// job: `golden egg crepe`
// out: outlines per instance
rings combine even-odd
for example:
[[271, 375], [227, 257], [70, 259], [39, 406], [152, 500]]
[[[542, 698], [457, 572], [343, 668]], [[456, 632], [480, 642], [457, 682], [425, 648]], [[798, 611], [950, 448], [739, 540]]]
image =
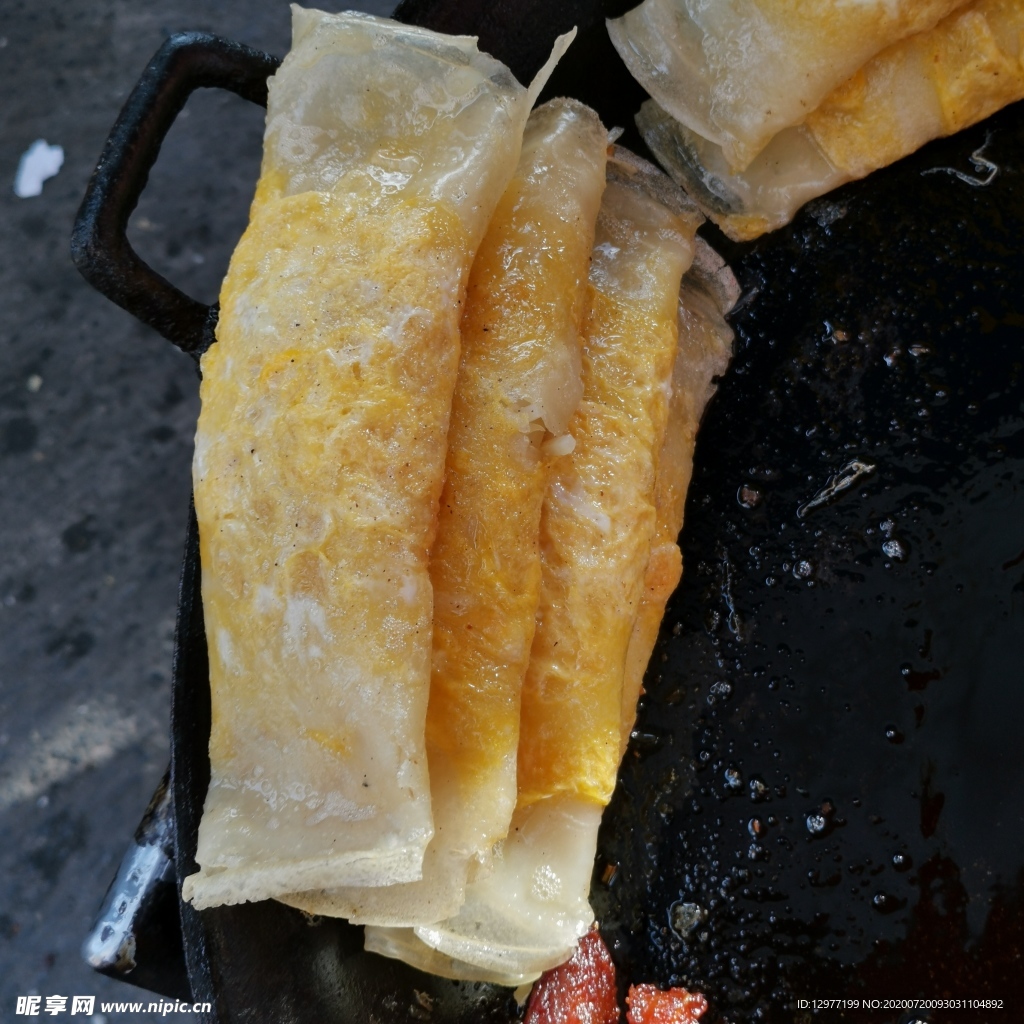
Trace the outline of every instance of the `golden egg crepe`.
[[[541, 524], [542, 577], [538, 624], [523, 690], [518, 761], [518, 798], [509, 834], [495, 854], [492, 872], [469, 884], [461, 912], [446, 921], [415, 928], [415, 936], [445, 956], [512, 978], [533, 975], [565, 959], [594, 919], [587, 900], [598, 825], [616, 782], [621, 728], [621, 698], [627, 649], [638, 610], [655, 528], [655, 476], [667, 420], [670, 383], [678, 336], [676, 303], [681, 277], [691, 263], [699, 214], [658, 170], [622, 150], [615, 150], [599, 215], [588, 288], [589, 311], [583, 327], [583, 399], [569, 426], [577, 444], [569, 457], [557, 466], [545, 500]], [[409, 939], [403, 958], [416, 963], [415, 943]], [[398, 954], [402, 943], [394, 938], [389, 949]]]
[[799, 123], [836, 88], [885, 47], [931, 27], [967, 0], [720, 0], [649, 0], [608, 25], [612, 41], [633, 76], [666, 111], [696, 134], [720, 147], [732, 173], [741, 172], [780, 130]]
[[614, 790], [619, 758], [619, 704], [607, 701], [610, 693], [620, 697], [625, 654], [639, 604], [654, 531], [654, 485], [658, 454], [665, 434], [671, 377], [678, 336], [676, 309], [680, 281], [693, 259], [693, 236], [701, 218], [654, 168], [618, 152], [603, 202], [590, 277], [590, 308], [584, 331], [584, 398], [570, 428], [578, 444], [571, 458], [557, 468], [546, 500], [542, 525], [543, 578], [539, 626], [524, 687], [519, 754], [519, 806], [570, 794], [604, 807]]
[[742, 173], [731, 173], [722, 148], [687, 129], [653, 101], [645, 103], [636, 119], [641, 133], [666, 170], [692, 195], [704, 212], [735, 240], [747, 240], [788, 223], [805, 202], [907, 155], [932, 139], [954, 133], [989, 116], [1008, 103], [1024, 98], [1024, 64], [1020, 41], [1024, 32], [1024, 0], [976, 0], [930, 29], [885, 49], [833, 92], [798, 126], [781, 131]]
[[203, 357], [202, 407], [196, 440], [194, 479], [212, 692], [211, 780], [198, 839], [199, 872], [184, 881], [183, 896], [199, 908], [340, 885], [383, 885], [416, 879], [432, 832], [424, 727], [430, 672], [432, 598], [427, 559], [435, 531], [459, 347], [459, 320], [468, 270], [491, 214], [515, 168], [531, 99], [502, 64], [476, 50], [475, 42], [356, 14], [331, 15], [294, 8], [294, 46], [270, 84], [264, 161], [249, 224], [232, 260], [222, 291], [217, 343]]
[[430, 923], [455, 914], [462, 903], [469, 864], [485, 860], [494, 843], [505, 836], [516, 800], [516, 755], [519, 733], [519, 697], [533, 639], [540, 586], [539, 530], [542, 504], [553, 467], [573, 447], [568, 428], [581, 396], [579, 331], [597, 214], [605, 182], [607, 133], [593, 110], [573, 100], [556, 99], [534, 111], [527, 123], [519, 165], [494, 214], [472, 267], [461, 328], [462, 351], [449, 431], [446, 472], [437, 537], [429, 560], [434, 596], [432, 675], [426, 730], [435, 833], [426, 854], [421, 880], [378, 889], [354, 888], [288, 896], [285, 901], [310, 912], [346, 917], [359, 924], [402, 925]]
[[[731, 350], [732, 332], [722, 317], [734, 304], [740, 291], [730, 270], [711, 248], [697, 238], [694, 261], [680, 288], [678, 308], [679, 343], [673, 372], [667, 429], [659, 457], [655, 490], [656, 519], [655, 541], [645, 575], [645, 589], [627, 653], [622, 722], [623, 736], [627, 738], [634, 719], [635, 705], [626, 706], [625, 689], [630, 687], [635, 701], [669, 592], [665, 586], [663, 567], [667, 561], [679, 565], [679, 559], [659, 555], [659, 548], [676, 545], [691, 470], [695, 435], [704, 408], [715, 389], [714, 378], [725, 370]], [[527, 830], [520, 819], [520, 833], [503, 848], [501, 869], [507, 877], [518, 871], [542, 886], [558, 877], [575, 876], [589, 882], [595, 849], [581, 842], [573, 843], [539, 820], [529, 821]], [[446, 977], [516, 986], [536, 979], [539, 969], [511, 972], [511, 962], [523, 958], [523, 949], [508, 949], [505, 968], [485, 967], [450, 956], [426, 945], [409, 929], [367, 929], [366, 949], [407, 961], [426, 971]], [[539, 852], [536, 847], [552, 839], [552, 852]], [[559, 822], [557, 813], [548, 824]]]

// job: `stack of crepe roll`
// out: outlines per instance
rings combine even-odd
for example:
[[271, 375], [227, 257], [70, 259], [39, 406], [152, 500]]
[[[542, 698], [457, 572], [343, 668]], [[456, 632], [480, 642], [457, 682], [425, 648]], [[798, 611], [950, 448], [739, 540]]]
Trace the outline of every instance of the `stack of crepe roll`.
[[194, 472], [212, 692], [211, 780], [198, 838], [198, 872], [186, 879], [183, 894], [196, 908], [274, 898], [306, 911], [366, 924], [367, 947], [443, 975], [519, 985], [567, 958], [593, 921], [588, 894], [600, 814], [610, 796], [666, 601], [681, 576], [679, 534], [699, 417], [729, 359], [732, 335], [723, 318], [738, 296], [733, 275], [695, 235], [702, 215], [658, 170], [610, 144], [607, 131], [590, 108], [562, 98], [530, 111], [544, 77], [527, 89], [467, 37], [450, 37], [366, 16], [294, 9], [294, 46], [270, 85], [264, 161], [250, 219], [223, 286], [217, 341], [205, 355]]
[[608, 25], [612, 41], [632, 73], [652, 97], [637, 114], [638, 128], [661, 163], [729, 237], [743, 241], [788, 223], [803, 203], [913, 152], [928, 141], [958, 132], [1024, 96], [1024, 0], [823, 0], [795, 5], [787, 0], [743, 0], [715, 5], [688, 0], [646, 0], [638, 7]]

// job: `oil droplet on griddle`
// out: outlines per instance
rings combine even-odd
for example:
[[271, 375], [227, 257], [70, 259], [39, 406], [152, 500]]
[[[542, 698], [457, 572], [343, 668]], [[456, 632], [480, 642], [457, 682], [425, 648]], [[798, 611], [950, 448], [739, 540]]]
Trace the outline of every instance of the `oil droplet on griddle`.
[[907, 854], [900, 852], [896, 852], [892, 858], [892, 864], [895, 870], [899, 872], [904, 872], [909, 870], [912, 866], [912, 858]]
[[906, 560], [908, 552], [905, 544], [896, 538], [891, 538], [882, 543], [882, 551], [888, 557], [901, 562]]
[[737, 501], [742, 508], [749, 509], [753, 509], [760, 505], [762, 500], [761, 492], [758, 489], [747, 484], [743, 484], [738, 488], [737, 495]]
[[885, 737], [887, 741], [893, 744], [900, 744], [904, 742], [905, 736], [895, 725], [888, 725], [885, 730]]
[[890, 914], [902, 908], [905, 904], [905, 900], [900, 900], [882, 891], [878, 891], [872, 898], [871, 903], [872, 909], [882, 914]]
[[806, 821], [807, 831], [813, 835], [818, 835], [824, 832], [828, 824], [825, 816], [820, 813], [814, 813], [807, 816]]
[[670, 907], [669, 914], [669, 922], [672, 929], [680, 938], [684, 938], [706, 919], [707, 913], [699, 904], [688, 902], [677, 902]]

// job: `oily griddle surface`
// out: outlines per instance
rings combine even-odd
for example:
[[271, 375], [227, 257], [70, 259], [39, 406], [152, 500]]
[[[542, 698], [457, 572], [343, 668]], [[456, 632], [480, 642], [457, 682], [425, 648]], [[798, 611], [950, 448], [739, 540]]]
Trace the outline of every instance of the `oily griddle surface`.
[[[682, 542], [686, 575], [668, 609], [634, 734], [600, 838], [593, 891], [595, 908], [625, 984], [642, 981], [695, 986], [731, 1021], [799, 1021], [798, 998], [1002, 997], [1007, 1021], [1024, 1005], [1019, 959], [1024, 945], [1024, 764], [1017, 735], [1024, 715], [1019, 649], [1024, 627], [1024, 262], [1019, 241], [1024, 233], [1024, 113], [1019, 106], [813, 204], [788, 228], [741, 247], [703, 230], [732, 264], [746, 296], [733, 316], [737, 354], [702, 425]], [[182, 914], [192, 986], [221, 1022], [510, 1022], [521, 1016], [508, 990], [436, 979], [361, 951], [361, 929], [268, 903]], [[195, 837], [208, 778], [209, 694], [193, 520], [182, 585], [173, 713], [174, 777], [180, 876], [194, 870]], [[577, 94], [615, 125], [642, 97], [606, 43], [594, 4], [589, 20], [548, 91]], [[514, 70], [526, 78], [547, 51], [508, 29], [509, 6], [453, 5], [468, 12], [462, 22], [435, 26], [480, 33], [499, 58], [505, 33]], [[981, 147], [1000, 170], [988, 186], [973, 186], [935, 167], [974, 173], [969, 154]], [[797, 512], [854, 461], [874, 467], [828, 501]], [[817, 1012], [815, 1021], [896, 1022], [900, 1011]], [[988, 1020], [981, 1010], [917, 1012], [927, 1022]], [[421, 24], [446, 6], [405, 4]]]

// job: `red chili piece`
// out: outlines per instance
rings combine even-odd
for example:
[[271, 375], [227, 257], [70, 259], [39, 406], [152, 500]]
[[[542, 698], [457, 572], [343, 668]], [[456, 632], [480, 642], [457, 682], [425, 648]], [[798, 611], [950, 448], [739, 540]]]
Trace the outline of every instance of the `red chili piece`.
[[620, 1019], [614, 963], [596, 928], [583, 937], [569, 961], [544, 973], [534, 986], [530, 995], [524, 1024], [619, 1024]]
[[681, 988], [673, 988], [663, 992], [654, 985], [643, 984], [630, 987], [627, 997], [627, 1024], [698, 1024], [699, 1019], [706, 1010], [708, 1005], [706, 998], [698, 993], [691, 993]]

